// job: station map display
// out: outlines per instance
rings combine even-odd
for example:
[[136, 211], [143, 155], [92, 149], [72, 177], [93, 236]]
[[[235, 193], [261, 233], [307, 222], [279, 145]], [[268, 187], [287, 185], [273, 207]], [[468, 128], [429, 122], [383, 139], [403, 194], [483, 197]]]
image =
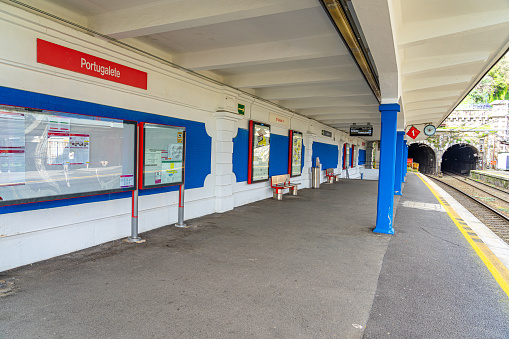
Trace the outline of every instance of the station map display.
[[143, 173], [143, 188], [175, 185], [183, 183], [184, 177], [185, 144], [185, 128], [165, 125], [149, 124], [143, 124], [143, 161], [142, 165]]

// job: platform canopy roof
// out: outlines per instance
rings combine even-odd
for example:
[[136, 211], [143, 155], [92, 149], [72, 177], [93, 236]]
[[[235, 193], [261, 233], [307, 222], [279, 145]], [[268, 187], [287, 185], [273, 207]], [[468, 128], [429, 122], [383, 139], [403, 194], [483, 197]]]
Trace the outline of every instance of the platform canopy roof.
[[[400, 103], [403, 111], [398, 120], [398, 128], [403, 129], [413, 125], [420, 128], [429, 123], [437, 125], [447, 116], [509, 47], [509, 1], [501, 0], [263, 0], [20, 0], [27, 4], [147, 51], [188, 69], [199, 72], [229, 85], [274, 102], [298, 113], [344, 131], [353, 123], [375, 125], [375, 133], [371, 140], [379, 139], [380, 114], [378, 110], [379, 103]], [[358, 50], [352, 50], [352, 38], [341, 33], [345, 22], [349, 23], [355, 39], [363, 46], [365, 64], [359, 64]], [[369, 64], [369, 73], [361, 71]]]

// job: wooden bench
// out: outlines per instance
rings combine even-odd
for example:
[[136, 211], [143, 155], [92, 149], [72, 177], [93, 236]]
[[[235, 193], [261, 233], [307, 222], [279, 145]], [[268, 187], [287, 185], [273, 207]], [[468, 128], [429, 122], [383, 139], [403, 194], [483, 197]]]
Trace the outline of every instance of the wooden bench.
[[297, 186], [301, 184], [299, 183], [290, 183], [290, 175], [288, 174], [283, 175], [272, 176], [271, 179], [271, 187], [273, 190], [273, 198], [277, 200], [282, 200], [283, 190], [287, 188], [288, 188], [290, 193], [292, 193], [292, 195], [297, 195], [297, 190], [298, 192]]
[[326, 169], [327, 184], [328, 183], [332, 183], [335, 181], [339, 181], [340, 175], [341, 174], [336, 174], [334, 173], [335, 169], [333, 168], [328, 168], [330, 169]]

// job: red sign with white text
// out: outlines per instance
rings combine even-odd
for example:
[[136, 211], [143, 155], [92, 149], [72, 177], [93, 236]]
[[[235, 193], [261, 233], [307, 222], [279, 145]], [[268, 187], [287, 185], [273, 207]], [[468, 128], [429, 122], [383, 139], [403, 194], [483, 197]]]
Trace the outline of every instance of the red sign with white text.
[[418, 129], [413, 126], [412, 126], [406, 134], [413, 139], [415, 139], [420, 133], [420, 131]]
[[41, 39], [37, 39], [37, 62], [71, 71], [88, 75], [111, 81], [147, 90], [147, 73], [116, 63], [62, 46]]

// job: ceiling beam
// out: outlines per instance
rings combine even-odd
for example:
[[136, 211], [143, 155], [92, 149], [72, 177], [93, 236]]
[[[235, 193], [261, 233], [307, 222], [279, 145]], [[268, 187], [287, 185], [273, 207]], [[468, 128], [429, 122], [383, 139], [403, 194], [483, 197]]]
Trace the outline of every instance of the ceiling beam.
[[92, 29], [118, 39], [131, 38], [166, 32], [246, 19], [288, 12], [290, 7], [292, 11], [313, 8], [319, 6], [316, 2], [307, 0], [288, 0], [254, 1], [220, 0], [215, 1], [203, 0], [188, 0], [184, 1], [157, 1], [146, 4], [103, 13], [98, 15], [89, 17], [89, 23]]
[[352, 96], [348, 97], [330, 98], [311, 98], [297, 99], [281, 101], [280, 104], [291, 109], [303, 109], [319, 107], [349, 107], [370, 106], [377, 105], [377, 100], [373, 94], [364, 94], [366, 95]]
[[262, 88], [257, 90], [256, 94], [268, 100], [285, 100], [305, 98], [328, 97], [346, 97], [351, 96], [364, 95], [367, 93], [371, 93], [364, 80], [362, 80], [341, 86], [327, 86], [313, 85], [305, 86], [307, 85], [269, 88]]
[[450, 69], [451, 67], [465, 64], [480, 63], [484, 63], [490, 57], [490, 53], [486, 51], [477, 51], [475, 52], [461, 53], [415, 58], [402, 62], [402, 72], [403, 76], [413, 75], [433, 70], [446, 69]]
[[473, 13], [465, 15], [457, 15], [453, 17], [446, 17], [429, 20], [417, 21], [404, 24], [401, 28], [398, 38], [398, 47], [406, 48], [424, 41], [455, 35], [456, 36], [461, 33], [484, 29], [499, 25], [507, 25], [507, 19], [509, 16], [509, 9], [496, 9], [490, 11]]
[[347, 56], [344, 58], [337, 58], [336, 63], [338, 66], [349, 65], [354, 65], [345, 47], [341, 44], [336, 43], [337, 36], [330, 34], [315, 36], [301, 38], [247, 45], [179, 54], [174, 56], [174, 62], [186, 68], [194, 70], [207, 70], [228, 68], [282, 62], [311, 59], [317, 59], [334, 56]]
[[297, 71], [291, 70], [268, 72], [263, 72], [247, 74], [228, 76], [224, 77], [225, 83], [238, 88], [254, 88], [271, 87], [306, 84], [345, 82], [353, 81], [362, 79], [361, 75], [356, 68], [350, 67], [339, 67], [335, 68], [311, 69]]
[[351, 107], [328, 107], [318, 108], [300, 109], [296, 111], [301, 114], [313, 117], [319, 115], [326, 115], [333, 114], [331, 115], [342, 114], [347, 114], [351, 113], [360, 114], [380, 114], [378, 109], [378, 105], [371, 105], [373, 106]]
[[410, 91], [430, 88], [449, 85], [464, 85], [462, 87], [471, 81], [472, 77], [471, 75], [463, 75], [461, 76], [445, 76], [427, 77], [425, 78], [421, 77], [414, 79], [415, 78], [405, 80], [405, 91]]

